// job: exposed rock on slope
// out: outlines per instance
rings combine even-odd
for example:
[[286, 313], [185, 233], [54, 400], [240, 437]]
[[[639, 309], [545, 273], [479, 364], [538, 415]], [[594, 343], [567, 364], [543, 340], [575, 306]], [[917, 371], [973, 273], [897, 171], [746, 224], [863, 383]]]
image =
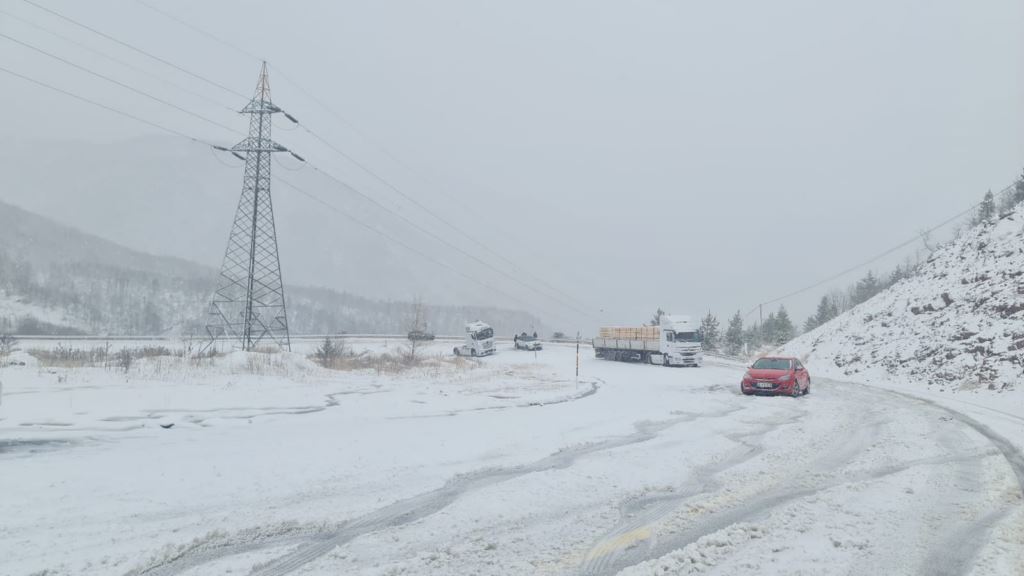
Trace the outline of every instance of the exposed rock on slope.
[[820, 365], [828, 372], [849, 376], [872, 373], [905, 377], [947, 387], [965, 389], [981, 387], [996, 390], [1011, 388], [1022, 379], [1022, 362], [1024, 358], [1024, 205], [1019, 205], [1015, 210], [995, 220], [974, 227], [950, 244], [936, 251], [914, 276], [901, 282], [837, 318], [787, 344], [785, 350]]

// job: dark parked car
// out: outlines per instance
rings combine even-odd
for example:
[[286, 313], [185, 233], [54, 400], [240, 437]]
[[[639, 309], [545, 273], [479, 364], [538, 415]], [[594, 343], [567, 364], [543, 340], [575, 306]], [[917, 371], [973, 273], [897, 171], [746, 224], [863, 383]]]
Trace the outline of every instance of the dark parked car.
[[408, 339], [411, 341], [431, 341], [435, 339], [435, 337], [432, 333], [420, 330], [413, 330], [408, 333]]

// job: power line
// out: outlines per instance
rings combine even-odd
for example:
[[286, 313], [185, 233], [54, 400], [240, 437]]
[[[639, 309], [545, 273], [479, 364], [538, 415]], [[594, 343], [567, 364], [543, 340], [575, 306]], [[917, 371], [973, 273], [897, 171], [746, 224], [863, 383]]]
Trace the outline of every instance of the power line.
[[412, 228], [485, 267], [490, 269], [510, 279], [514, 282], [554, 301], [563, 306], [585, 315], [596, 317], [589, 312], [570, 304], [562, 303], [512, 275], [462, 248], [435, 233], [428, 230], [407, 217], [395, 211], [363, 192], [345, 182], [328, 172], [311, 163], [307, 162], [308, 166], [317, 172], [322, 174], [344, 188], [354, 193], [402, 221]]
[[37, 85], [104, 109], [114, 113], [178, 136], [185, 138], [191, 141], [213, 147], [213, 144], [198, 138], [140, 117], [130, 113], [107, 105], [44, 82], [24, 75], [0, 66], [0, 71], [22, 79]]
[[[821, 286], [884, 258], [917, 241], [924, 235], [939, 229], [964, 216], [977, 208], [984, 200], [972, 204], [967, 208], [931, 227], [920, 232], [912, 238], [898, 244], [878, 254], [863, 262], [847, 268], [824, 279], [779, 297], [761, 303], [750, 310], [746, 315], [748, 316], [762, 306], [779, 302]], [[1014, 188], [1015, 184], [1011, 184], [998, 192], [996, 196], [1004, 195]]]
[[[316, 197], [300, 189], [276, 175], [274, 178], [288, 186], [355, 221], [361, 226], [370, 230], [426, 259], [447, 269], [491, 291], [502, 295], [521, 304], [531, 307], [529, 303], [456, 268], [451, 265], [430, 256], [424, 252], [395, 237], [385, 233], [348, 214], [339, 208]], [[37, 85], [87, 103], [125, 117], [197, 143], [203, 144], [211, 148], [220, 149], [217, 145], [117, 108], [113, 107], [0, 66], [0, 71], [22, 79]], [[370, 201], [379, 207], [412, 225], [422, 232], [435, 238], [437, 237], [404, 218], [355, 188], [330, 174], [310, 164], [310, 167], [328, 177], [347, 189]], [[450, 247], [458, 248], [446, 243]]]
[[131, 91], [201, 120], [240, 135], [242, 133], [228, 126], [153, 95], [71, 61], [6, 34], [0, 33], [1, 37], [82, 71]]
[[22, 0], [23, 2], [57, 17], [79, 27], [87, 30], [118, 44], [154, 60], [213, 86], [228, 92], [243, 99], [247, 99], [247, 96], [239, 92], [201, 75], [190, 71], [176, 64], [133, 45], [110, 35], [90, 26], [77, 21], [59, 12], [42, 5], [32, 0]]
[[[508, 258], [492, 249], [483, 242], [460, 228], [403, 191], [372, 169], [336, 147], [317, 133], [303, 124], [299, 123], [302, 128], [313, 137], [368, 174], [394, 192], [455, 232], [469, 240], [484, 251], [501, 260], [515, 271], [530, 277], [532, 281], [557, 294], [568, 301], [577, 299], [528, 272], [525, 272], [516, 264]], [[359, 135], [375, 144], [385, 155], [411, 173], [418, 176], [422, 180], [426, 180], [356, 127], [290, 78], [275, 67], [275, 72], [279, 74], [303, 94]], [[449, 196], [445, 195], [449, 200], [458, 203], [458, 201]], [[545, 297], [552, 298], [551, 294]], [[591, 315], [588, 311], [583, 313]]]
[[[466, 238], [488, 253], [500, 259], [517, 271], [532, 277], [532, 274], [521, 272], [515, 264], [451, 222], [400, 189], [375, 171], [335, 146], [310, 128], [299, 122], [298, 124], [310, 135], [365, 172], [407, 201], [460, 235]], [[564, 298], [571, 301], [573, 297], [554, 288], [548, 287], [552, 291], [557, 292]], [[561, 299], [541, 292], [546, 297], [557, 301]], [[582, 313], [590, 315], [587, 311], [576, 309]], [[535, 282], [543, 284], [539, 280], [533, 278]], [[561, 302], [564, 306], [566, 301]], [[538, 289], [530, 287], [535, 291]]]
[[76, 46], [81, 49], [116, 63], [131, 70], [162, 82], [186, 93], [215, 105], [232, 111], [236, 110], [220, 101], [181, 85], [156, 74], [144, 68], [130, 63], [105, 53], [86, 44], [25, 19], [19, 16], [0, 9], [0, 13], [19, 22]]
[[[288, 76], [285, 72], [278, 68], [272, 66], [275, 72], [307, 98], [329, 114], [346, 127], [357, 134], [375, 147], [389, 159], [406, 171], [422, 181], [432, 184], [434, 189], [447, 199], [477, 218], [482, 217], [468, 205], [442, 190], [443, 187], [413, 168], [390, 151], [381, 143], [340, 114]], [[525, 272], [534, 281], [550, 290], [570, 299], [575, 298], [532, 274]], [[470, 239], [505, 262], [518, 272], [522, 272], [519, 266], [504, 256], [489, 249], [471, 237]], [[506, 229], [505, 234], [511, 235]], [[235, 48], [245, 53], [243, 49]], [[500, 225], [494, 225], [500, 229]]]
[[[273, 175], [273, 179], [300, 194], [345, 217], [360, 226], [402, 247], [416, 255], [448, 270], [490, 291], [501, 295], [530, 308], [531, 304], [515, 296], [462, 271], [451, 265], [435, 258], [398, 238], [368, 224], [361, 219], [352, 215], [335, 205], [302, 189], [277, 175]], [[568, 317], [555, 313], [564, 319], [572, 320]]]
[[[547, 298], [559, 301], [561, 305], [567, 305], [589, 316], [594, 317], [591, 313], [577, 308], [569, 302], [575, 301], [574, 297], [552, 286], [528, 272], [524, 272], [519, 266], [478, 239], [400, 189], [378, 173], [332, 144], [325, 138], [302, 123], [296, 122], [311, 136], [409, 202], [442, 224], [469, 240], [484, 251], [501, 260], [516, 272], [528, 276], [535, 282], [559, 296], [538, 292]], [[139, 4], [170, 20], [250, 58], [261, 59], [257, 55], [177, 16], [159, 8], [144, 0], [134, 0]], [[274, 67], [275, 72], [280, 75], [308, 98], [366, 139], [373, 141], [368, 136], [331, 109], [278, 68]], [[381, 147], [377, 145], [393, 160], [412, 172], [407, 166]], [[538, 288], [530, 287], [536, 292]], [[483, 262], [474, 256], [477, 261]]]
[[257, 61], [264, 61], [265, 59], [218, 36], [186, 21], [144, 0], [135, 0], [136, 3], [141, 5], [156, 13], [165, 17], [200, 34], [224, 46], [234, 50]]

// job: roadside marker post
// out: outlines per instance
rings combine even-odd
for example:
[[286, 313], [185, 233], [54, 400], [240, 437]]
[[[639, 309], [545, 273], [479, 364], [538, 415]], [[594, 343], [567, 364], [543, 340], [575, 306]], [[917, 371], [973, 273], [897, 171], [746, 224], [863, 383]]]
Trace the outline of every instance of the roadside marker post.
[[579, 358], [580, 342], [580, 333], [578, 330], [576, 341], [577, 346], [576, 347], [576, 361], [575, 380], [576, 388], [578, 389], [579, 366], [579, 362], [580, 356]]

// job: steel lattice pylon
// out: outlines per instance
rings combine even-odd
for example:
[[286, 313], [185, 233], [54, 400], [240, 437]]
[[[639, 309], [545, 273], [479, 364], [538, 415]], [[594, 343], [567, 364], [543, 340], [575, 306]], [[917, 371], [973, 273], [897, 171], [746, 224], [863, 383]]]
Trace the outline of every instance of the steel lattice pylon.
[[207, 331], [211, 344], [222, 338], [236, 343], [244, 350], [251, 350], [264, 340], [290, 351], [290, 340], [270, 190], [271, 172], [271, 155], [276, 152], [287, 152], [286, 148], [271, 140], [271, 119], [273, 114], [282, 111], [272, 103], [266, 65], [264, 61], [254, 97], [240, 113], [250, 115], [249, 136], [229, 150], [238, 155], [244, 153], [245, 165], [242, 190], [218, 280], [218, 286], [210, 304]]

